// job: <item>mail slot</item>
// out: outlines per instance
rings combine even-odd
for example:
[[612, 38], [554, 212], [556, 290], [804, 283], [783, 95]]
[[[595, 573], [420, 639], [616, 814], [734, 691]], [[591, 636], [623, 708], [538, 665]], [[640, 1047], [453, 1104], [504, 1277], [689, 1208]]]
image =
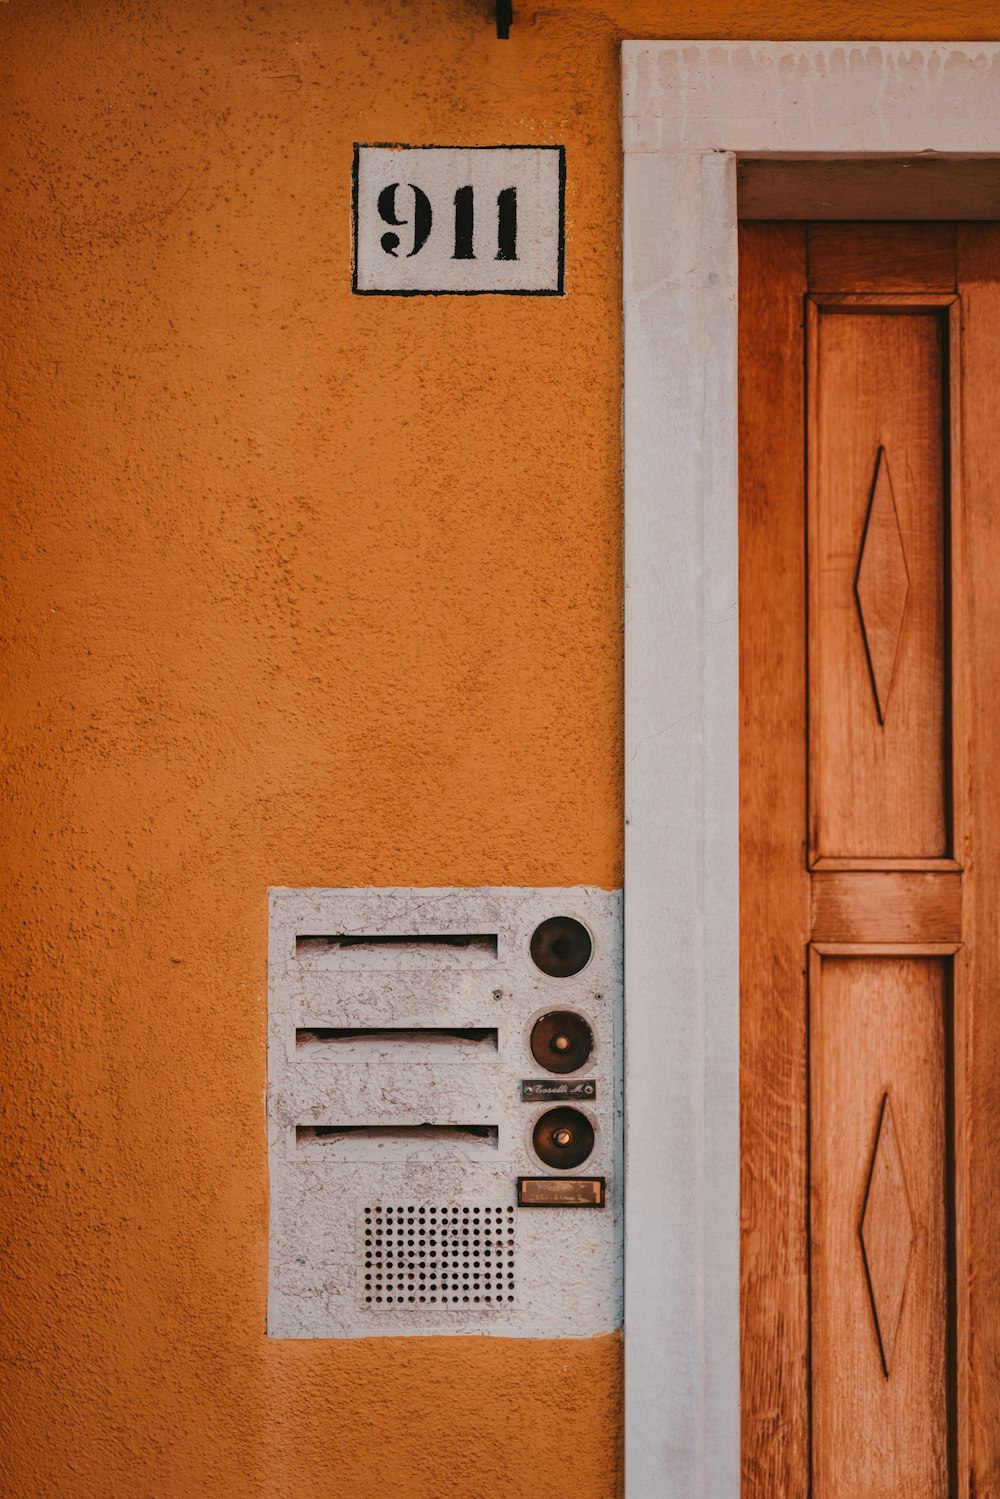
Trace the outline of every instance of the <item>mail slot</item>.
[[271, 1209], [268, 1332], [275, 1337], [357, 1337], [414, 1335], [587, 1336], [617, 1328], [621, 1321], [621, 895], [597, 889], [275, 889], [270, 892], [268, 999], [268, 1125]]

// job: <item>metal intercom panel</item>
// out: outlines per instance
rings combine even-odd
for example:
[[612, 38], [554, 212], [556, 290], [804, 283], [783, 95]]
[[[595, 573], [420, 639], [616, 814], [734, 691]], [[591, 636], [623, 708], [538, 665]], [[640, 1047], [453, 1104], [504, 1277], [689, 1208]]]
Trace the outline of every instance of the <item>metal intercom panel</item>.
[[269, 942], [268, 1127], [271, 1192], [268, 1332], [281, 1338], [467, 1334], [537, 1337], [588, 1336], [621, 1325], [621, 1095], [622, 895], [595, 889], [371, 889], [272, 889]]

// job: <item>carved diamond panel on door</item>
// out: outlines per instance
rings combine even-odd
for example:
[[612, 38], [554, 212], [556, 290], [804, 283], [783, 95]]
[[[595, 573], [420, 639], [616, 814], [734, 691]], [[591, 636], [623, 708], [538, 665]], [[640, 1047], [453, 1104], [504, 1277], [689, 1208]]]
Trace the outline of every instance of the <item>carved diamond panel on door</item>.
[[872, 1307], [885, 1373], [889, 1375], [915, 1236], [915, 1228], [890, 1098], [887, 1091], [883, 1096], [860, 1233], [868, 1276]]
[[909, 576], [885, 449], [880, 447], [877, 453], [871, 499], [855, 584], [855, 589], [871, 672], [879, 721], [885, 720], [909, 591]]
[[809, 419], [808, 451], [810, 851], [813, 868], [954, 867], [955, 827], [951, 742], [953, 711], [948, 609], [952, 498], [949, 465], [951, 307], [954, 297], [828, 296], [808, 303]]
[[[949, 951], [900, 948], [886, 953], [844, 946], [814, 948], [810, 971], [810, 1132], [813, 1467], [814, 1499], [897, 1499], [905, 1493], [944, 1497], [949, 1492], [948, 1261], [947, 1075], [951, 1016]], [[906, 1141], [905, 1167], [900, 1142]]]

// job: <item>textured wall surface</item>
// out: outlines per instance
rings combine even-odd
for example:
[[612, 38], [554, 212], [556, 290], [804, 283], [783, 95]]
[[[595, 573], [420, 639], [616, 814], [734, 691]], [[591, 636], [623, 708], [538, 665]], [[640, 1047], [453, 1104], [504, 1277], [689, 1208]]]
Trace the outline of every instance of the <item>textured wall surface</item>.
[[[70, 1499], [521, 1499], [615, 1499], [620, 1475], [620, 1344], [614, 1337], [571, 1342], [456, 1340], [270, 1342], [265, 1338], [267, 1183], [264, 1114], [267, 885], [619, 885], [621, 876], [619, 42], [624, 36], [987, 37], [998, 33], [993, 1], [852, 4], [554, 0], [536, 9], [518, 3], [511, 41], [497, 43], [484, 0], [11, 0], [0, 6], [2, 419], [5, 847], [9, 872], [0, 894], [5, 943], [4, 1233], [4, 1496]], [[568, 148], [566, 298], [360, 299], [348, 293], [352, 141], [565, 143]]]

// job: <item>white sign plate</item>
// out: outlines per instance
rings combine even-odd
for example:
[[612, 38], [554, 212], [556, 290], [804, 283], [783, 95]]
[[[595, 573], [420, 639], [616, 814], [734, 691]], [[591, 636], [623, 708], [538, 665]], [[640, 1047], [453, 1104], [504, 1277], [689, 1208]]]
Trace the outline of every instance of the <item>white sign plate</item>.
[[354, 162], [354, 292], [364, 295], [478, 294], [563, 295], [565, 152], [561, 146], [445, 147], [357, 145]]

